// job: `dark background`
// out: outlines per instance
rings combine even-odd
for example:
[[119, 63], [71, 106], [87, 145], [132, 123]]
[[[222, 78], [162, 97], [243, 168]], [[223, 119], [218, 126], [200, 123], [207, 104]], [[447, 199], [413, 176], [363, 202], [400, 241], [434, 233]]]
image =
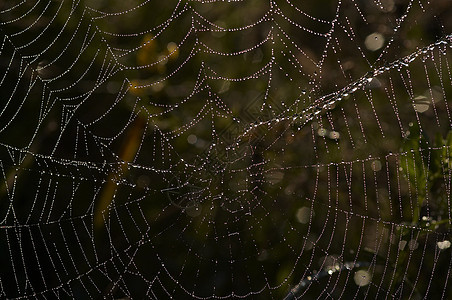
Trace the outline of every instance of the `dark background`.
[[452, 297], [449, 274], [451, 268], [450, 231], [451, 161], [451, 51], [452, 6], [448, 0], [424, 1], [257, 1], [82, 1], [54, 1], [0, 2], [0, 170], [0, 294], [2, 298], [153, 299], [227, 298], [278, 299], [294, 296], [305, 299], [356, 298], [438, 299]]

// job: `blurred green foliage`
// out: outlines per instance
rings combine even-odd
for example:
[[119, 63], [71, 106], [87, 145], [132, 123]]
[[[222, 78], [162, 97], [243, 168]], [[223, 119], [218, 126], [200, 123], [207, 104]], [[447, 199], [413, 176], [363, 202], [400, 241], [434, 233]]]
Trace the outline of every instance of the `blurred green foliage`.
[[411, 192], [417, 200], [414, 207], [412, 223], [415, 224], [419, 222], [421, 218], [421, 208], [425, 206], [430, 206], [432, 211], [425, 212], [435, 216], [444, 217], [448, 209], [447, 193], [444, 193], [444, 176], [450, 172], [452, 155], [451, 149], [452, 145], [452, 133], [450, 130], [445, 139], [438, 131], [434, 140], [429, 140], [425, 133], [421, 132], [418, 125], [413, 122], [410, 127], [408, 135], [405, 139], [401, 150], [405, 154], [400, 157], [400, 164], [404, 174], [405, 179], [409, 182], [411, 188]]
[[[9, 298], [39, 294], [48, 298], [143, 298], [146, 293], [156, 298], [229, 297], [247, 296], [252, 299], [283, 299], [293, 288], [304, 299], [329, 298], [389, 298], [414, 299], [426, 295], [433, 299], [452, 297], [449, 281], [450, 249], [440, 249], [437, 243], [450, 240], [451, 121], [448, 114], [451, 93], [450, 48], [439, 46], [417, 57], [409, 66], [387, 70], [307, 123], [293, 117], [373, 71], [438, 40], [452, 31], [452, 8], [448, 0], [415, 3], [407, 1], [320, 1], [302, 2], [282, 0], [202, 3], [198, 1], [84, 1], [28, 1], [0, 15], [2, 46], [0, 53], [0, 67], [5, 75], [0, 84], [0, 99], [4, 109], [0, 115], [1, 166], [4, 184], [0, 188], [1, 235], [0, 252], [2, 295]], [[384, 47], [371, 51], [368, 36], [382, 38]], [[0, 1], [1, 10], [12, 4]], [[370, 283], [359, 277], [364, 271]]]

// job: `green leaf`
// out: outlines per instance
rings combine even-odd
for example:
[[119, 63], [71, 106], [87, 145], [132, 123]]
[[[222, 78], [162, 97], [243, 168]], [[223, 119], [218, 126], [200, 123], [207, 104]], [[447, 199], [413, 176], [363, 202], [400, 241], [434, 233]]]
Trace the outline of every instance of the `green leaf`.
[[[443, 163], [443, 157], [445, 157], [443, 153], [443, 151], [434, 149], [436, 150], [431, 151], [430, 166], [430, 180], [433, 180], [439, 177], [441, 177], [442, 173]], [[435, 135], [434, 148], [436, 148], [441, 149], [444, 145], [444, 141], [442, 136], [441, 133], [437, 132], [436, 137]]]
[[400, 162], [403, 172], [409, 183], [413, 192], [417, 197], [417, 204], [414, 208], [412, 222], [415, 223], [419, 222], [420, 211], [429, 189], [430, 182], [427, 180], [429, 171], [428, 169], [430, 152], [427, 139], [422, 133], [417, 124], [410, 127], [410, 134], [404, 141], [402, 148], [402, 151], [406, 153], [400, 157]]

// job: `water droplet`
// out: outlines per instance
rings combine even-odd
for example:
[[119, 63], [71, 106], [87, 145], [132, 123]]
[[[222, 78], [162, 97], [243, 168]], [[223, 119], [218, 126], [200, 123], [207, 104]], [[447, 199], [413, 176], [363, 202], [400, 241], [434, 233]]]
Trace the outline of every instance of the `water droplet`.
[[451, 244], [451, 242], [447, 240], [445, 240], [443, 241], [437, 242], [437, 245], [439, 249], [444, 250], [450, 248]]
[[358, 270], [354, 275], [354, 279], [355, 283], [359, 286], [364, 286], [368, 285], [371, 281], [372, 278], [370, 273], [368, 271], [364, 270]]

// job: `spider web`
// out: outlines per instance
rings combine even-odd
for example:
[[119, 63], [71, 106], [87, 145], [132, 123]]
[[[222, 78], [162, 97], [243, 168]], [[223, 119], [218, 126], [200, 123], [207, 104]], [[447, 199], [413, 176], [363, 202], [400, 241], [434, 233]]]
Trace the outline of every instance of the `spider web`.
[[269, 299], [388, 299], [451, 298], [450, 275], [452, 260], [450, 246], [452, 145], [450, 101], [451, 85], [452, 5], [447, 1], [357, 0], [302, 2], [290, 0], [164, 1], [37, 0], [0, 2], [0, 165], [2, 182], [0, 188], [0, 296], [9, 299], [98, 299], [189, 299], [236, 298]]

